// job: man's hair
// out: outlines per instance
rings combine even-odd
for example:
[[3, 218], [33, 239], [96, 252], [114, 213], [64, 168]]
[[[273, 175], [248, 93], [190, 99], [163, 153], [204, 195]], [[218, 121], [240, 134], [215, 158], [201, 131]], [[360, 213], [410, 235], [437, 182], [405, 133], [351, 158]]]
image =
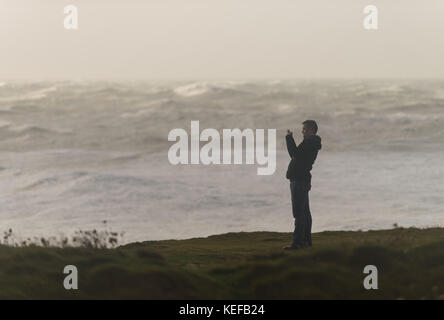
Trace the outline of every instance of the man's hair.
[[316, 122], [317, 121], [311, 120], [307, 120], [303, 122], [303, 125], [306, 125], [306, 127], [313, 130], [314, 134], [316, 134], [318, 130], [318, 126]]

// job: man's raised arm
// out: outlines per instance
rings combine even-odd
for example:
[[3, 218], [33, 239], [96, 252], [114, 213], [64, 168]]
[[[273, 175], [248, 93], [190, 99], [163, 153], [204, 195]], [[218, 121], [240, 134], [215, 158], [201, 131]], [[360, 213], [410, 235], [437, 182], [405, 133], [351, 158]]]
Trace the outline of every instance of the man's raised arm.
[[297, 147], [291, 132], [290, 130], [287, 130], [286, 141], [287, 149], [289, 154], [291, 158], [295, 157], [297, 152]]

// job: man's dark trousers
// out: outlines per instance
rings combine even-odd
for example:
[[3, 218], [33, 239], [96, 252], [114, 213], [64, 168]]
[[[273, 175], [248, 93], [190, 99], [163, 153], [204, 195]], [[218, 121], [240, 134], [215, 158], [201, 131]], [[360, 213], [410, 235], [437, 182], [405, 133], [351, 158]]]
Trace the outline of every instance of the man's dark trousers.
[[311, 235], [312, 219], [309, 204], [309, 196], [308, 194], [311, 188], [310, 184], [305, 183], [297, 181], [291, 181], [290, 185], [293, 215], [295, 219], [295, 229], [294, 229], [292, 246], [297, 246], [312, 245]]

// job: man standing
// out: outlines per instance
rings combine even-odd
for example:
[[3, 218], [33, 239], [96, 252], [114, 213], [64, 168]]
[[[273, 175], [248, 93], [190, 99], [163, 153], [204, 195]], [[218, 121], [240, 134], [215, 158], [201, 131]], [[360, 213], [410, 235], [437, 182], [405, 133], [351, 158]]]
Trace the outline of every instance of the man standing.
[[321, 139], [317, 134], [318, 128], [317, 123], [313, 120], [307, 120], [303, 122], [302, 132], [304, 139], [297, 147], [291, 131], [287, 129], [286, 142], [287, 148], [291, 159], [286, 176], [290, 181], [290, 185], [292, 205], [292, 212], [295, 219], [295, 227], [291, 246], [283, 247], [288, 250], [298, 249], [312, 245], [311, 234], [312, 219], [309, 204], [309, 198], [308, 194], [311, 188], [311, 170], [314, 163], [321, 148]]

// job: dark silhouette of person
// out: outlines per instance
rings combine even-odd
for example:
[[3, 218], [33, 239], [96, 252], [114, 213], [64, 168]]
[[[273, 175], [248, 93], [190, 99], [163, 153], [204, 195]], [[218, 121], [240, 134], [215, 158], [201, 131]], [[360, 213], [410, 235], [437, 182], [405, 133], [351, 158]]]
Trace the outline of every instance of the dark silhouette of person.
[[311, 189], [311, 170], [314, 163], [321, 148], [321, 139], [317, 134], [318, 128], [317, 123], [313, 120], [307, 120], [303, 122], [302, 132], [304, 139], [297, 147], [291, 131], [287, 129], [286, 141], [287, 149], [291, 158], [288, 168], [286, 176], [290, 181], [290, 186], [292, 206], [292, 211], [295, 221], [292, 243], [291, 246], [284, 247], [284, 249], [300, 249], [312, 245], [311, 234], [312, 220], [309, 203], [309, 192]]

